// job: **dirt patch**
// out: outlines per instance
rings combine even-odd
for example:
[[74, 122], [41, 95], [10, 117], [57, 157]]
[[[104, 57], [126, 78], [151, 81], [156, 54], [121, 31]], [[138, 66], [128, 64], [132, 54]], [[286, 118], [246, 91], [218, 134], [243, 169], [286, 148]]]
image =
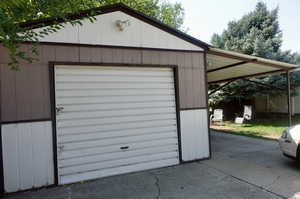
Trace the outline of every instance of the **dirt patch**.
[[234, 128], [226, 126], [216, 125], [211, 125], [210, 128], [214, 130], [226, 131], [233, 130], [234, 130]]

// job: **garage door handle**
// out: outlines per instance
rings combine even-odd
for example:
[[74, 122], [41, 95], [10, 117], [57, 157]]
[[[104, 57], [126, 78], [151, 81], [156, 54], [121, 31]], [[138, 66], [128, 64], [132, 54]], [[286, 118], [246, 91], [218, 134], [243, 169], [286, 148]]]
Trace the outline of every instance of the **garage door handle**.
[[129, 148], [129, 146], [124, 146], [119, 148], [122, 150], [130, 149]]
[[57, 114], [63, 111], [64, 109], [64, 107], [56, 107], [56, 112]]

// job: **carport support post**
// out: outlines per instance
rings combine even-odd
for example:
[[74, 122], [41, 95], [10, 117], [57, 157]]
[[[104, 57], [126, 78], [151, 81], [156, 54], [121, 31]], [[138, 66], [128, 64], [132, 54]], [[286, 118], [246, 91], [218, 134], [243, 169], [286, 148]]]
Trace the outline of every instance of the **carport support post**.
[[290, 127], [292, 124], [292, 120], [291, 105], [291, 93], [290, 89], [291, 89], [290, 72], [288, 71], [286, 72], [287, 86], [287, 94], [288, 110], [288, 122]]

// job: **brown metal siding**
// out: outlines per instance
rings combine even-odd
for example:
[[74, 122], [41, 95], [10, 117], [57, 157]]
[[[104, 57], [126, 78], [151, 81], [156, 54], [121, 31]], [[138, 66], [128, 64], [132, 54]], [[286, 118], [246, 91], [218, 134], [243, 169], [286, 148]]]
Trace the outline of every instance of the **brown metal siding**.
[[[2, 118], [4, 122], [13, 121], [43, 119], [50, 118], [50, 106], [48, 61], [72, 62], [84, 62], [107, 63], [142, 64], [169, 65], [178, 65], [179, 69], [179, 85], [180, 107], [182, 109], [206, 107], [205, 79], [204, 66], [204, 54], [199, 52], [160, 51], [156, 50], [134, 49], [113, 48], [73, 46], [53, 45], [46, 45], [44, 44], [39, 47], [39, 60], [31, 64], [21, 63], [21, 71], [12, 71], [6, 66], [9, 60], [5, 49], [0, 46], [1, 85], [2, 100], [1, 109]], [[28, 48], [25, 45], [24, 49]]]

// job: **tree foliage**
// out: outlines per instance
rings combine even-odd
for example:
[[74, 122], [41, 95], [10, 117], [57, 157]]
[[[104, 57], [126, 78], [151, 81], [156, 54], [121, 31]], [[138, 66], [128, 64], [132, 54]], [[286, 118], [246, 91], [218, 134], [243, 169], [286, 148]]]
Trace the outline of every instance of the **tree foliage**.
[[[39, 19], [47, 17], [66, 18], [67, 14], [71, 12], [76, 12], [80, 10], [89, 8], [93, 5], [94, 1], [92, 0], [71, 0], [73, 1], [65, 0], [12, 0], [8, 1], [0, 1], [0, 41], [3, 46], [7, 48], [10, 56], [10, 61], [9, 65], [14, 69], [18, 69], [18, 64], [20, 59], [26, 60], [28, 62], [34, 61], [34, 57], [26, 54], [20, 48], [21, 43], [26, 42], [31, 42], [35, 45], [32, 45], [30, 54], [35, 55], [37, 54], [36, 47], [36, 44], [40, 38], [57, 31], [64, 26], [61, 24], [54, 24], [50, 26], [46, 27], [39, 31], [34, 31], [20, 26], [21, 23], [32, 20]], [[68, 21], [74, 25], [78, 23], [77, 21]]]
[[[266, 4], [260, 1], [256, 6], [255, 10], [245, 15], [240, 20], [229, 22], [227, 29], [220, 35], [216, 34], [212, 35], [211, 43], [215, 46], [222, 49], [234, 51], [255, 56], [262, 57], [294, 64], [300, 64], [300, 56], [299, 54], [281, 50], [282, 42], [282, 31], [280, 28], [278, 18], [278, 7], [273, 10], [268, 10]], [[249, 99], [257, 95], [272, 95], [285, 92], [285, 91], [268, 87], [242, 80], [232, 82], [232, 83], [222, 89], [211, 96], [211, 102], [216, 103], [222, 101], [228, 101], [237, 99]], [[275, 75], [257, 78], [254, 80], [262, 83], [272, 85], [279, 88], [286, 88], [286, 77], [283, 75]], [[297, 72], [292, 75], [292, 85], [296, 86], [300, 84], [300, 74]], [[214, 89], [220, 85], [211, 85], [209, 89]]]
[[[184, 15], [184, 11], [180, 3], [176, 3], [174, 4], [159, 0], [7, 0], [3, 1], [0, 1], [0, 42], [9, 51], [10, 61], [9, 65], [14, 69], [18, 69], [20, 60], [24, 60], [28, 62], [34, 61], [34, 57], [30, 56], [20, 49], [21, 44], [24, 42], [31, 42], [33, 43], [30, 54], [35, 55], [37, 54], [36, 47], [40, 38], [58, 31], [63, 28], [66, 24], [81, 25], [80, 20], [71, 20], [67, 17], [70, 13], [74, 13], [91, 8], [117, 3], [123, 3], [152, 17], [154, 17], [166, 24], [178, 29], [182, 28]], [[34, 31], [21, 26], [20, 24], [24, 22], [38, 19], [47, 18], [47, 17], [58, 18], [62, 18], [67, 23], [61, 24], [57, 23], [46, 27], [38, 31]], [[98, 13], [91, 11], [87, 17], [89, 19], [93, 22], [96, 18], [92, 17]]]
[[178, 29], [183, 30], [183, 26], [182, 28], [184, 17], [184, 10], [181, 4], [179, 3], [170, 3], [166, 1], [162, 0], [102, 0], [100, 4], [105, 5], [117, 3], [122, 3], [130, 7], [140, 11], [149, 16], [153, 17], [166, 24], [174, 28]]

